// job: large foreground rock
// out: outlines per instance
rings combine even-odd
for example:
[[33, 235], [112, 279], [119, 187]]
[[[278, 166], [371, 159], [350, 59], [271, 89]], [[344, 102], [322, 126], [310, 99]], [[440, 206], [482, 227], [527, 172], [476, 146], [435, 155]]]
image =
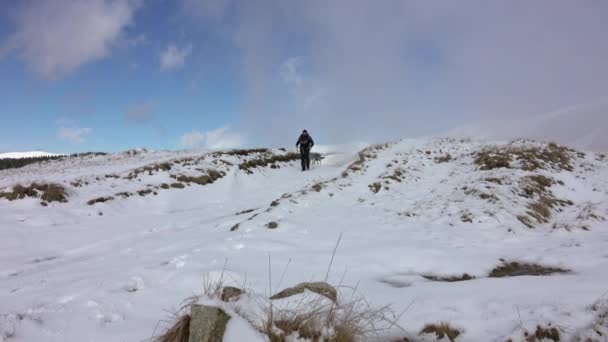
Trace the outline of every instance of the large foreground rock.
[[197, 304], [193, 304], [191, 307], [191, 314], [190, 327], [189, 342], [222, 342], [227, 323], [231, 317], [222, 310], [222, 309], [215, 307]]
[[337, 301], [337, 293], [336, 289], [332, 286], [325, 282], [305, 282], [297, 285], [293, 287], [285, 289], [270, 297], [271, 300], [287, 298], [298, 294], [304, 293], [305, 289], [323, 296], [335, 302]]

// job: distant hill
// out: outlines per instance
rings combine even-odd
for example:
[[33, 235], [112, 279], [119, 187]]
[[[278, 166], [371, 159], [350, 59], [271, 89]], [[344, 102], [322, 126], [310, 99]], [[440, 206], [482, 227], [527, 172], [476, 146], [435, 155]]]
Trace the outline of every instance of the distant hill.
[[14, 152], [0, 153], [0, 159], [14, 159], [33, 158], [46, 157], [59, 156], [62, 154], [57, 154], [41, 151], [28, 151], [26, 152]]

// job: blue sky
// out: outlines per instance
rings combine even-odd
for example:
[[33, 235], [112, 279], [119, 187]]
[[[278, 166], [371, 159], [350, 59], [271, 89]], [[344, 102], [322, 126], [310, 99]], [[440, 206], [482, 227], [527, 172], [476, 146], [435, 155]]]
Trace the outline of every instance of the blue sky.
[[290, 146], [302, 128], [308, 128], [319, 141], [333, 143], [348, 141], [378, 141], [443, 132], [473, 123], [517, 120], [604, 98], [608, 87], [607, 2], [534, 1], [493, 2], [470, 0], [446, 4], [423, 1], [311, 0], [307, 1], [181, 0], [25, 0], [0, 4], [0, 151], [48, 150], [54, 152], [117, 151], [138, 147], [158, 149], [206, 148], [227, 148], [252, 145]]

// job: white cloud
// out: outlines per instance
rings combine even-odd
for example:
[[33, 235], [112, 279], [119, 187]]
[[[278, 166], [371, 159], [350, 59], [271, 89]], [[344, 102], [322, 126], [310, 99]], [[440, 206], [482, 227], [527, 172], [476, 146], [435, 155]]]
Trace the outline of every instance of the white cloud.
[[66, 141], [73, 144], [79, 144], [84, 142], [86, 136], [90, 135], [92, 132], [92, 128], [82, 128], [75, 125], [69, 126], [63, 126], [59, 127], [57, 133], [57, 137], [61, 140]]
[[16, 29], [0, 47], [4, 54], [13, 54], [18, 56], [26, 62], [30, 69], [46, 78], [59, 78], [74, 71], [84, 65], [103, 58], [109, 55], [113, 46], [123, 37], [125, 28], [131, 24], [135, 11], [140, 7], [141, 1], [137, 0], [93, 0], [83, 1], [58, 0], [54, 1], [28, 1], [16, 11]]
[[223, 149], [227, 149], [240, 147], [242, 144], [242, 139], [239, 134], [230, 132], [230, 127], [226, 126], [207, 132], [193, 131], [182, 135], [180, 139], [180, 145], [185, 148]]
[[154, 108], [153, 104], [149, 103], [144, 103], [140, 104], [136, 104], [132, 105], [127, 108], [126, 116], [128, 121], [134, 123], [144, 123], [148, 122], [153, 119], [154, 115]]
[[300, 57], [291, 57], [282, 63], [279, 71], [280, 75], [284, 82], [288, 85], [295, 86], [299, 86], [302, 82], [302, 77], [298, 69], [300, 68], [302, 62]]
[[192, 45], [190, 44], [182, 48], [177, 47], [174, 43], [170, 43], [160, 56], [160, 60], [161, 70], [167, 71], [177, 69], [183, 67], [185, 63], [185, 59], [189, 56], [192, 50]]

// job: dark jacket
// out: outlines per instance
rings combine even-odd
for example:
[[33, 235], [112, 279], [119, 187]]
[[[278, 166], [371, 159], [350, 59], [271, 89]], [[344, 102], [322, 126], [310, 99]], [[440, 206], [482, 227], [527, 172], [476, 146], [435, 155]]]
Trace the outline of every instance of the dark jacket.
[[296, 143], [296, 147], [299, 147], [300, 149], [309, 150], [314, 146], [314, 142], [310, 134], [307, 135], [301, 134]]

